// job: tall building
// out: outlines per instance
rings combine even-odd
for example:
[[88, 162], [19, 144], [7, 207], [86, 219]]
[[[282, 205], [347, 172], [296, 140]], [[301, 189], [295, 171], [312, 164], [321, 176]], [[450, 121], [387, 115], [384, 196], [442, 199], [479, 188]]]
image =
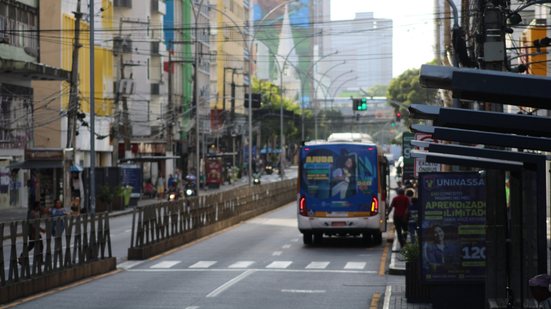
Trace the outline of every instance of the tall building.
[[164, 0], [154, 0], [145, 5], [140, 0], [112, 1], [114, 8], [112, 29], [118, 29], [110, 32], [113, 45], [113, 52], [116, 81], [115, 98], [114, 145], [119, 160], [113, 164], [124, 162], [134, 163], [141, 161], [145, 179], [154, 179], [158, 175], [164, 175], [172, 172], [174, 160], [163, 157], [172, 153], [172, 147], [167, 145], [168, 131], [174, 121], [174, 112], [168, 109], [167, 98], [167, 80], [168, 76], [164, 71], [164, 66], [167, 55], [163, 27], [166, 4]]
[[[94, 154], [96, 166], [111, 166], [112, 146], [109, 139], [113, 113], [113, 66], [111, 46], [99, 37], [90, 47], [90, 22], [87, 1], [49, 0], [40, 2], [40, 28], [56, 30], [40, 37], [41, 43], [40, 54], [42, 63], [60, 67], [75, 74], [68, 80], [61, 82], [37, 81], [33, 83], [38, 101], [36, 109], [36, 121], [45, 125], [36, 127], [34, 138], [35, 151], [41, 156], [56, 156], [56, 166], [34, 170], [35, 177], [42, 183], [48, 184], [49, 188], [40, 195], [46, 204], [51, 206], [54, 198], [63, 197], [63, 202], [67, 207], [70, 203], [70, 197], [79, 197], [84, 201], [84, 190], [72, 195], [71, 187], [74, 182], [82, 185], [80, 176], [73, 182], [69, 163], [78, 171], [90, 166], [92, 157], [91, 149], [90, 96], [90, 52], [93, 47], [95, 54], [94, 66], [95, 74], [94, 78], [95, 86], [94, 97], [95, 101], [94, 142], [95, 150]], [[107, 3], [97, 2], [105, 5], [105, 18], [98, 19], [96, 25], [103, 25], [112, 11], [108, 9]], [[98, 5], [98, 13], [103, 5]], [[56, 89], [56, 94], [52, 94], [52, 89]]]
[[315, 39], [314, 30], [314, 11], [316, 7], [315, 1], [311, 0], [289, 1], [280, 0], [276, 1], [256, 0], [253, 5], [252, 16], [254, 24], [255, 37], [259, 44], [259, 48], [256, 57], [261, 79], [267, 78], [278, 86], [282, 68], [287, 78], [283, 78], [284, 97], [298, 102], [306, 101], [305, 105], [309, 104], [312, 81], [308, 71], [313, 60]]
[[[59, 181], [61, 177], [61, 161], [58, 156], [62, 153], [59, 145], [62, 135], [60, 110], [61, 106], [59, 98], [65, 93], [60, 81], [69, 79], [71, 74], [66, 70], [60, 69], [59, 54], [57, 63], [48, 63], [44, 50], [48, 48], [48, 40], [41, 40], [40, 36], [28, 35], [28, 31], [40, 33], [40, 29], [60, 29], [44, 26], [41, 8], [44, 2], [35, 1], [3, 1], [0, 5], [0, 73], [0, 115], [0, 208], [28, 206], [31, 202], [27, 193], [27, 180], [31, 178], [31, 169], [39, 169], [46, 172], [48, 179]], [[58, 143], [44, 146], [34, 142], [37, 135], [46, 139], [50, 137]], [[36, 149], [39, 145], [43, 147], [57, 147], [57, 149], [47, 153]], [[45, 88], [37, 87], [36, 80], [50, 81]], [[50, 159], [58, 159], [46, 163], [41, 155], [51, 155]], [[59, 188], [53, 187], [52, 193], [59, 192]], [[50, 95], [46, 98], [40, 95], [46, 92]], [[59, 10], [59, 2], [54, 4]], [[56, 16], [60, 15], [58, 9]]]
[[339, 91], [348, 89], [352, 90], [367, 89], [375, 85], [388, 85], [392, 77], [392, 55], [393, 47], [392, 42], [393, 20], [376, 18], [370, 11], [366, 13], [357, 13], [354, 20], [335, 21], [331, 22], [329, 33], [331, 43], [330, 50], [338, 52], [338, 57], [333, 58], [332, 63], [346, 62], [327, 73], [331, 81], [328, 91], [331, 95], [338, 95]]

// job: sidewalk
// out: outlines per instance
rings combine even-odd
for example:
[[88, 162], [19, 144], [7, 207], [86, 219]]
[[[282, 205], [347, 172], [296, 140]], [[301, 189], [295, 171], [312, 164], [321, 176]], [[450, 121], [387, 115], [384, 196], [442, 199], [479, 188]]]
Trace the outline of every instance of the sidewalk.
[[403, 276], [401, 279], [386, 286], [383, 304], [383, 309], [431, 309], [433, 305], [422, 303], [408, 303], [406, 298], [405, 283], [405, 261], [399, 252], [400, 245], [395, 235], [393, 242], [392, 249], [392, 253], [390, 258], [389, 269], [388, 273], [391, 275], [398, 275]]
[[[0, 223], [3, 223], [15, 221], [26, 220], [28, 208], [18, 207], [16, 208], [0, 208]], [[241, 186], [248, 185], [248, 176], [244, 176], [231, 184], [225, 184], [217, 189], [201, 189], [200, 195], [207, 195], [215, 192], [231, 190]], [[137, 206], [145, 206], [164, 202], [167, 200], [165, 199], [147, 198], [149, 199], [141, 199], [137, 201]], [[110, 211], [110, 217], [115, 217], [125, 215], [131, 213], [135, 207], [131, 206], [122, 210]], [[285, 169], [285, 179], [293, 178], [297, 177], [297, 166], [291, 166]], [[267, 183], [281, 180], [280, 176], [273, 174], [275, 175], [266, 175], [262, 176], [262, 181]], [[5, 230], [4, 235], [8, 235], [9, 226], [5, 226]]]

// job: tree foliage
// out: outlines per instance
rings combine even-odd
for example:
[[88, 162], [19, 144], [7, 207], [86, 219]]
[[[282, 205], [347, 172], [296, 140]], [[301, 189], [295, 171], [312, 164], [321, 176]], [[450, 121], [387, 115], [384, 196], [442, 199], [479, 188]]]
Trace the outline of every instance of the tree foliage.
[[[261, 108], [255, 112], [255, 117], [254, 121], [260, 124], [261, 146], [268, 145], [272, 147], [278, 146], [280, 142], [281, 120], [281, 104], [283, 104], [283, 133], [286, 140], [286, 144], [298, 143], [301, 136], [301, 123], [302, 111], [299, 104], [285, 96], [281, 97], [279, 87], [271, 82], [255, 79], [253, 82], [253, 92], [260, 92], [262, 96]], [[312, 113], [304, 113], [304, 117], [309, 117]]]
[[410, 69], [407, 70], [397, 77], [391, 80], [387, 93], [387, 98], [390, 100], [402, 103], [408, 105], [412, 103], [425, 103], [430, 104], [435, 102], [436, 94], [436, 90], [422, 87], [419, 80], [419, 69]]
[[[399, 112], [404, 116], [408, 115], [406, 107], [413, 103], [426, 104], [434, 104], [436, 101], [437, 90], [433, 89], [425, 88], [421, 86], [419, 78], [420, 70], [418, 69], [411, 69], [407, 70], [397, 77], [391, 80], [390, 84], [387, 91], [387, 99], [394, 108], [396, 113]], [[406, 116], [404, 120], [407, 128], [411, 125], [411, 120]]]

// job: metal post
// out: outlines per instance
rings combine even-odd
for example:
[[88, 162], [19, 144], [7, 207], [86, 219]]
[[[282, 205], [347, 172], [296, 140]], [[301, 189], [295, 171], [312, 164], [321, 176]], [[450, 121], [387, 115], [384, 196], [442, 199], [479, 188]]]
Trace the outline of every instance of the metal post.
[[90, 34], [89, 38], [90, 42], [90, 100], [89, 98], [90, 106], [90, 175], [90, 209], [92, 214], [95, 214], [95, 194], [96, 190], [95, 185], [95, 137], [95, 97], [94, 99], [95, 87], [94, 79], [95, 77], [95, 71], [94, 64], [95, 66], [94, 56], [95, 58], [94, 42], [95, 38], [94, 33], [94, 1], [90, 1]]

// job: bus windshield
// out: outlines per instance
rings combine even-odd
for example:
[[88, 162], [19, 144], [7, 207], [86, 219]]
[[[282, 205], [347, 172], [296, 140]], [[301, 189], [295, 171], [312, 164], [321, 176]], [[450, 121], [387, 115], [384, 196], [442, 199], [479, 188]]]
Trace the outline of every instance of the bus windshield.
[[365, 211], [369, 209], [372, 197], [378, 195], [377, 162], [377, 149], [375, 145], [347, 143], [340, 144], [326, 143], [302, 147], [300, 155], [300, 192], [309, 202], [310, 210], [327, 212], [342, 211]]

